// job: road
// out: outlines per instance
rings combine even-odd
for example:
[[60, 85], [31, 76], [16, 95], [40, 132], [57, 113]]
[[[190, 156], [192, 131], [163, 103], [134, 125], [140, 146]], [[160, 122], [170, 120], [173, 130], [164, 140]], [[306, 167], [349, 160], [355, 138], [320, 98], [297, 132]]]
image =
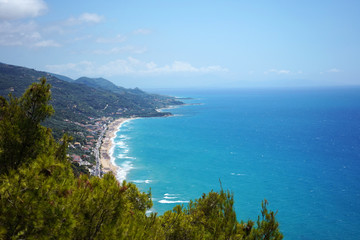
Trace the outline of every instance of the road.
[[103, 129], [100, 134], [96, 143], [96, 145], [94, 150], [95, 160], [96, 164], [94, 174], [96, 176], [101, 177], [100, 160], [100, 149], [102, 141], [102, 140], [107, 129], [107, 125], [105, 124], [104, 123]]

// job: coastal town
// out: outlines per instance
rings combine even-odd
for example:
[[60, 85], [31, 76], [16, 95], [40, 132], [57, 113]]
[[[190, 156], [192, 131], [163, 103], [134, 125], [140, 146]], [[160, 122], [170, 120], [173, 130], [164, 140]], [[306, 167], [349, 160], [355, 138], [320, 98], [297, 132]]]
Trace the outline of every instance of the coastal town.
[[89, 117], [89, 121], [85, 124], [77, 122], [72, 122], [66, 119], [64, 120], [69, 123], [77, 125], [84, 129], [84, 133], [80, 131], [75, 133], [80, 140], [69, 143], [69, 152], [68, 157], [73, 165], [77, 166], [82, 170], [81, 172], [95, 176], [102, 177], [104, 173], [111, 172], [115, 174], [119, 168], [112, 163], [109, 151], [112, 146], [112, 140], [122, 123], [123, 123], [127, 120], [137, 118], [134, 116], [130, 117], [123, 117], [117, 118], [109, 117], [95, 118]]
[[76, 132], [76, 133], [82, 141], [76, 141], [69, 144], [69, 157], [71, 162], [86, 169], [90, 175], [98, 176], [102, 176], [102, 171], [100, 161], [100, 149], [107, 129], [109, 124], [114, 120], [112, 117], [105, 117], [94, 119], [96, 118], [89, 117], [89, 122], [85, 124], [76, 122], [72, 122], [66, 118], [64, 121], [77, 125], [84, 128], [85, 132]]

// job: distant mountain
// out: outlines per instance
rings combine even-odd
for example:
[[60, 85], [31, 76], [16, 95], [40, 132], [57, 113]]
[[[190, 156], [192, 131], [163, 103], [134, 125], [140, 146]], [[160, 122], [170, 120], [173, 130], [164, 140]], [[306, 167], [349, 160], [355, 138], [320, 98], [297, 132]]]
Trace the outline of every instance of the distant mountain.
[[114, 92], [122, 94], [123, 93], [127, 90], [126, 89], [122, 87], [120, 87], [116, 85], [110, 81], [103, 78], [94, 78], [82, 77], [74, 81], [74, 83], [82, 84], [95, 88], [100, 88]]
[[119, 94], [128, 100], [133, 102], [140, 106], [148, 108], [160, 108], [164, 107], [168, 105], [176, 105], [180, 103], [174, 99], [175, 98], [153, 94], [149, 94], [143, 91], [138, 88], [131, 89], [127, 89], [123, 87], [120, 87], [108, 80], [103, 78], [94, 78], [82, 77], [74, 81], [74, 83], [86, 85], [93, 88], [98, 89], [106, 90], [114, 93]]
[[139, 94], [143, 94], [146, 92], [144, 92], [138, 88], [130, 89], [126, 89], [126, 88], [115, 85], [115, 84], [108, 80], [103, 78], [94, 78], [82, 77], [76, 80], [75, 79], [75, 83], [84, 84], [88, 86], [96, 88], [100, 88], [117, 93], [121, 94], [128, 93]]
[[[77, 122], [86, 123], [90, 117], [95, 118], [106, 116], [120, 117], [139, 116], [143, 117], [152, 116], [162, 116], [168, 114], [156, 111], [156, 109], [170, 105], [182, 104], [174, 98], [150, 94], [137, 89], [128, 89], [116, 86], [109, 81], [102, 78], [81, 78], [75, 81], [60, 80], [58, 75], [32, 69], [0, 63], [0, 96], [6, 96], [10, 93], [16, 96], [21, 96], [28, 86], [42, 77], [46, 77], [48, 82], [52, 85], [52, 104], [55, 110], [55, 114], [47, 124], [52, 127], [60, 136], [59, 131], [70, 129], [64, 122], [66, 119]], [[62, 78], [71, 79], [64, 76], [59, 77]]]
[[66, 76], [61, 75], [52, 73], [50, 73], [51, 75], [61, 80], [69, 82], [73, 82], [74, 80]]

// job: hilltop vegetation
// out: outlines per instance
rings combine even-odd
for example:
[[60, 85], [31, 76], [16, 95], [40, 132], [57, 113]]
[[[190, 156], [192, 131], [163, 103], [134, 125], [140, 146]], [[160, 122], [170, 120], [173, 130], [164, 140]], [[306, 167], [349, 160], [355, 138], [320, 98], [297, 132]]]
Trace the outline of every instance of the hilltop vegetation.
[[266, 200], [262, 205], [261, 215], [256, 223], [251, 221], [243, 222], [237, 221], [234, 209], [233, 195], [229, 191], [211, 192], [194, 201], [186, 207], [180, 205], [160, 216], [154, 213], [146, 216], [146, 211], [152, 207], [151, 193], [141, 193], [134, 184], [124, 182], [119, 184], [112, 174], [106, 174], [103, 178], [93, 177], [86, 175], [74, 176], [66, 155], [67, 148], [70, 139], [65, 133], [60, 142], [55, 141], [49, 129], [40, 124], [54, 113], [53, 107], [49, 103], [51, 96], [50, 87], [43, 78], [40, 83], [33, 83], [22, 97], [18, 98], [10, 96], [8, 100], [0, 96], [0, 239], [283, 239], [274, 212], [268, 210]]

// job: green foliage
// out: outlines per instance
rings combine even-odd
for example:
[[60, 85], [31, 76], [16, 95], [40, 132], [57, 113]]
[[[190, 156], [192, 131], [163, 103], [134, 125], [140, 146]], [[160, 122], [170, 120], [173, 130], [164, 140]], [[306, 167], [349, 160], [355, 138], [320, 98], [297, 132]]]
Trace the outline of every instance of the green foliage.
[[233, 207], [234, 202], [233, 195], [228, 191], [221, 189], [220, 192], [211, 192], [194, 201], [190, 201], [187, 207], [179, 206], [174, 207], [173, 211], [168, 211], [160, 218], [166, 238], [167, 239], [245, 239], [258, 240], [262, 239], [273, 240], [281, 240], [283, 237], [279, 230], [279, 225], [275, 218], [275, 213], [271, 211], [267, 210], [267, 200], [262, 205], [262, 219], [259, 218], [256, 229], [252, 220], [245, 223], [237, 223], [235, 211]]
[[[218, 193], [212, 191], [208, 194], [203, 194], [203, 196], [195, 201], [196, 202], [191, 201], [186, 210], [179, 206], [175, 207], [172, 212], [169, 211], [164, 214], [163, 219], [168, 233], [171, 237], [168, 239], [188, 239], [201, 238], [228, 239], [236, 233], [236, 229], [237, 223], [236, 218], [236, 214], [233, 208], [233, 202], [234, 204], [233, 195], [228, 191], [226, 192], [222, 190]], [[176, 238], [182, 234], [183, 238]], [[178, 219], [184, 219], [181, 221]]]
[[277, 214], [271, 211], [269, 212], [267, 208], [268, 203], [265, 199], [262, 203], [262, 217], [259, 216], [257, 222], [257, 230], [251, 232], [250, 239], [254, 239], [255, 240], [260, 239], [269, 240], [278, 239], [282, 239], [283, 237], [279, 230], [279, 223], [276, 221], [275, 216]]
[[0, 238], [9, 239], [34, 238], [38, 236], [47, 236], [66, 237], [69, 233], [70, 227], [74, 224], [71, 209], [70, 198], [66, 197], [71, 188], [73, 178], [71, 170], [68, 162], [57, 162], [54, 157], [46, 154], [41, 154], [29, 165], [23, 165], [16, 170], [12, 170], [7, 174], [1, 175], [0, 196], [0, 225], [7, 231]]
[[270, 239], [282, 239], [282, 235], [279, 231], [279, 225], [275, 218], [275, 213], [267, 210], [267, 200], [262, 205], [262, 216], [258, 219], [256, 228], [251, 220], [246, 223], [237, 221], [234, 206], [233, 194], [228, 191], [211, 192], [189, 203], [187, 207], [178, 205], [174, 209], [159, 217], [155, 214], [146, 215], [146, 211], [152, 208], [151, 193], [140, 193], [134, 184], [125, 182], [120, 184], [112, 174], [106, 174], [103, 178], [93, 177], [86, 175], [74, 176], [72, 169], [66, 155], [67, 147], [71, 138], [64, 134], [59, 144], [54, 139], [50, 130], [40, 125], [43, 120], [52, 114], [53, 110], [49, 104], [50, 96], [50, 87], [44, 78], [38, 83], [32, 85], [20, 99], [10, 96], [10, 101], [0, 98], [0, 125], [1, 129], [0, 142], [1, 171], [0, 176], [0, 239]]
[[40, 83], [33, 83], [21, 98], [16, 98], [11, 95], [9, 97], [9, 103], [2, 97], [0, 97], [0, 164], [0, 173], [7, 172], [11, 169], [16, 168], [21, 164], [35, 158], [39, 154], [52, 147], [53, 142], [49, 135], [51, 135], [51, 130], [40, 125], [40, 123], [53, 114], [54, 111], [51, 105], [48, 104], [51, 98], [50, 89], [50, 85], [46, 84], [46, 80], [43, 78]]

